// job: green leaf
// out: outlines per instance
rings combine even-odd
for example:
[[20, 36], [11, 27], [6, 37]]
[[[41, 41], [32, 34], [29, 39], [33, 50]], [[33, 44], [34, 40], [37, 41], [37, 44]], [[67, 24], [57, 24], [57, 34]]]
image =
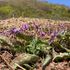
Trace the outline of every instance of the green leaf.
[[70, 58], [70, 53], [61, 53], [57, 55], [52, 59], [55, 61], [60, 61], [61, 60]]
[[42, 66], [43, 70], [45, 69], [46, 65], [48, 65], [52, 59], [51, 55], [47, 55], [44, 61]]

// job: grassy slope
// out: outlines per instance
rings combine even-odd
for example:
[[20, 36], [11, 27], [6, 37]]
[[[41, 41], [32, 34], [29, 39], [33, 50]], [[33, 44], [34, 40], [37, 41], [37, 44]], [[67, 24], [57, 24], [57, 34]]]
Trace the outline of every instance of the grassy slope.
[[0, 2], [0, 14], [1, 16], [0, 17], [3, 18], [12, 17], [14, 13], [14, 16], [19, 17], [20, 16], [27, 17], [31, 17], [44, 18], [60, 19], [64, 19], [64, 20], [68, 19], [69, 21], [70, 17], [70, 9], [64, 6], [55, 5], [42, 2], [41, 2], [34, 0], [25, 0], [27, 1], [23, 0], [4, 0]]

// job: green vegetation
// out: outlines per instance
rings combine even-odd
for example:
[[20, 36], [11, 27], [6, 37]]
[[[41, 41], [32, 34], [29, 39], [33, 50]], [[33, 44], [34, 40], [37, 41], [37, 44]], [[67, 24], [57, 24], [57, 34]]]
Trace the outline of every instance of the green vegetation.
[[46, 2], [46, 3], [35, 0], [25, 0], [27, 1], [21, 0], [20, 1], [14, 0], [16, 1], [12, 0], [13, 1], [9, 0], [5, 0], [4, 2], [0, 2], [0, 18], [5, 18], [14, 17], [12, 16], [17, 17], [21, 16], [24, 17], [29, 17], [33, 18], [31, 17], [40, 18], [48, 18], [55, 19], [68, 20], [70, 19], [70, 9], [67, 7], [59, 5], [56, 5], [50, 4]]

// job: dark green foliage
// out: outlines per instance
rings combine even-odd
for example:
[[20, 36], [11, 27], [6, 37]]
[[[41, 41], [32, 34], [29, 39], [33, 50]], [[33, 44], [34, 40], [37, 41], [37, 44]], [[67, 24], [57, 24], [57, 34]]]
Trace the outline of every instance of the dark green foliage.
[[33, 38], [33, 36], [29, 35], [21, 34], [23, 33], [19, 33], [15, 35], [17, 36], [15, 37], [17, 37], [22, 40], [23, 39], [26, 41], [31, 41]]
[[0, 44], [3, 46], [10, 46], [10, 47], [12, 46], [5, 41], [6, 40], [0, 39]]
[[[25, 49], [27, 45], [32, 41], [33, 37], [32, 36], [26, 35], [25, 34], [21, 34], [21, 33], [16, 34], [16, 38], [18, 38], [20, 40], [13, 42], [13, 44], [14, 46], [13, 49], [14, 49], [14, 51], [16, 51], [16, 52], [25, 52]], [[21, 41], [20, 41], [21, 40]]]
[[43, 53], [46, 53], [47, 51], [46, 46], [45, 42], [44, 44], [41, 40], [34, 38], [36, 39], [31, 40], [33, 41], [31, 42], [30, 43], [26, 48], [26, 52], [33, 54], [40, 55]]

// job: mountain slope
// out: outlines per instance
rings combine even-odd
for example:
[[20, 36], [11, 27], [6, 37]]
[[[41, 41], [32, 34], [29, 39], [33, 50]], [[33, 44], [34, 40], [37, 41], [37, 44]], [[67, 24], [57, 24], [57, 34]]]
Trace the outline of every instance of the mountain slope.
[[50, 4], [47, 2], [42, 2], [38, 0], [39, 1], [35, 0], [25, 0], [27, 1], [23, 0], [4, 0], [0, 1], [0, 14], [1, 16], [0, 17], [3, 18], [4, 17], [5, 18], [12, 17], [14, 15], [16, 17], [22, 16], [25, 17], [30, 17], [43, 18], [59, 19], [66, 20], [70, 20], [70, 8], [64, 6], [58, 5]]

